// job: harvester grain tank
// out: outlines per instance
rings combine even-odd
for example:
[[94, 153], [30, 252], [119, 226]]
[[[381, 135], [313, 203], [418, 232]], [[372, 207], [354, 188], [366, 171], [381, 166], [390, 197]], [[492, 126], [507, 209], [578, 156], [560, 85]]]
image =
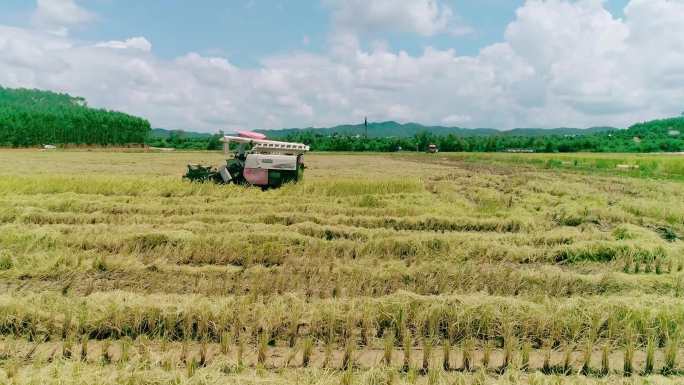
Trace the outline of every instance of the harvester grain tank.
[[285, 183], [299, 181], [303, 176], [304, 167], [303, 154], [309, 151], [309, 146], [303, 144], [268, 140], [265, 135], [253, 132], [238, 132], [237, 136], [225, 136], [222, 140], [224, 144], [224, 152], [229, 154], [231, 142], [237, 144], [237, 148], [232, 159], [228, 159], [225, 164], [216, 168], [199, 165], [188, 165], [188, 171], [184, 178], [193, 181], [205, 182], [210, 181], [223, 184], [231, 183], [251, 185], [264, 188], [279, 187]]

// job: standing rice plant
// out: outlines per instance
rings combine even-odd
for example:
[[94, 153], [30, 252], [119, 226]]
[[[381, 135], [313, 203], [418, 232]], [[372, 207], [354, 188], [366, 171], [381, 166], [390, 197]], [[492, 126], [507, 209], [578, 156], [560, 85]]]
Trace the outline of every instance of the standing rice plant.
[[372, 325], [371, 317], [369, 311], [364, 311], [361, 320], [361, 328], [360, 332], [361, 344], [364, 346], [370, 346], [370, 337]]
[[334, 340], [331, 334], [326, 339], [326, 343], [325, 348], [323, 366], [325, 368], [329, 368], [332, 362], [332, 358], [334, 349]]
[[[141, 368], [145, 370], [149, 370], [151, 366], [151, 358], [150, 349], [147, 343], [147, 337], [143, 336], [139, 336], [137, 344], [138, 356], [138, 360]], [[120, 360], [120, 363], [123, 364], [124, 360]]]
[[397, 372], [391, 369], [386, 371], [386, 374], [384, 383], [381, 384], [383, 385], [394, 385], [396, 381]]
[[192, 378], [195, 374], [198, 367], [198, 364], [195, 357], [193, 356], [190, 360], [188, 364], [186, 364], [186, 374], [188, 378]]
[[468, 338], [463, 344], [463, 371], [469, 372], [473, 369], [474, 347], [474, 342], [472, 338]]
[[178, 320], [175, 314], [169, 313], [163, 317], [164, 321], [164, 337], [168, 340], [174, 340], [178, 337], [177, 328], [177, 324]]
[[193, 338], [195, 329], [194, 326], [195, 325], [194, 318], [192, 314], [188, 313], [183, 316], [181, 316], [182, 318], [181, 322], [181, 326], [183, 338], [188, 339], [188, 340]]
[[265, 366], [266, 362], [268, 343], [269, 339], [269, 335], [267, 331], [263, 330], [258, 336], [257, 349], [257, 364], [261, 366]]
[[335, 334], [334, 315], [328, 315], [327, 324], [327, 336], [325, 337], [326, 341], [324, 359], [323, 363], [323, 367], [328, 368], [332, 363], [332, 359], [334, 348], [335, 338]]
[[488, 340], [484, 342], [483, 350], [482, 369], [487, 370], [489, 366], [491, 359], [491, 355], [493, 348], [492, 342]]
[[311, 359], [312, 351], [313, 353], [314, 343], [312, 337], [308, 336], [303, 340], [302, 345], [302, 367], [304, 367], [305, 368], [309, 366]]
[[438, 385], [442, 383], [443, 373], [438, 370], [432, 370], [428, 372], [427, 384], [430, 385]]
[[515, 336], [511, 334], [506, 336], [504, 341], [503, 352], [504, 353], [502, 366], [501, 369], [502, 372], [509, 368], [512, 368], [515, 364], [514, 365], [515, 357], [515, 352], [517, 348], [517, 342]]
[[220, 346], [220, 350], [223, 355], [228, 355], [230, 352], [230, 345], [232, 340], [232, 336], [230, 332], [226, 331], [221, 334], [219, 342]]
[[55, 335], [56, 331], [56, 319], [55, 321], [56, 316], [54, 312], [51, 311], [48, 316], [46, 320], [45, 329], [45, 335], [46, 339], [45, 340], [46, 342], [51, 340], [51, 338]]
[[346, 342], [348, 340], [354, 338], [355, 326], [356, 322], [355, 318], [350, 314], [346, 318], [344, 325], [343, 333], [342, 336], [342, 340]]
[[678, 342], [678, 338], [674, 336], [669, 336], [666, 343], [664, 355], [664, 364], [661, 372], [664, 375], [670, 375], [676, 372], [676, 365], [679, 346]]
[[19, 372], [19, 366], [20, 368], [19, 362], [16, 361], [18, 360], [11, 360], [3, 364], [7, 379], [11, 380], [10, 384], [14, 384], [17, 383], [15, 380]]
[[412, 385], [417, 383], [419, 374], [416, 368], [412, 367], [411, 367], [406, 374], [406, 382], [407, 382]]
[[634, 359], [635, 347], [634, 341], [632, 337], [629, 337], [625, 345], [624, 350], [624, 357], [623, 372], [624, 376], [631, 376], [633, 372], [633, 363]]
[[451, 342], [449, 337], [447, 337], [443, 339], [442, 348], [442, 367], [445, 372], [447, 372], [451, 370]]
[[390, 330], [386, 330], [383, 337], [383, 364], [388, 367], [392, 365], [392, 356], [395, 344], [395, 338], [394, 333]]
[[421, 372], [422, 374], [426, 374], [429, 372], [432, 355], [432, 351], [433, 345], [432, 338], [428, 337], [424, 337], [422, 343], [423, 341], [423, 354]]
[[606, 376], [609, 374], [610, 370], [610, 347], [608, 343], [604, 343], [602, 350], [601, 359], [601, 369], [600, 373], [602, 376]]
[[69, 337], [63, 341], [62, 346], [62, 357], [66, 359], [70, 359], [72, 357], [73, 345], [73, 341], [71, 337]]
[[411, 359], [412, 341], [411, 334], [406, 328], [402, 334], [403, 336], [402, 346], [403, 344], [403, 362], [402, 371], [407, 372], [411, 369]]
[[110, 351], [110, 346], [111, 342], [108, 338], [102, 342], [101, 349], [101, 362], [104, 364], [110, 364], [112, 361], [112, 357]]
[[199, 367], [204, 367], [207, 365], [208, 359], [208, 346], [206, 338], [203, 338], [201, 342], [200, 343], [199, 355], [200, 355], [199, 361], [198, 363]]
[[644, 271], [647, 275], [648, 274], [652, 273], [653, 269], [652, 265], [652, 261], [649, 259], [650, 260], [646, 261], [646, 265]]
[[526, 371], [530, 370], [530, 358], [531, 346], [530, 342], [526, 341], [522, 344], [521, 353], [521, 370]]
[[120, 343], [121, 345], [121, 351], [120, 360], [118, 360], [122, 363], [126, 363], [129, 361], [130, 357], [130, 350], [132, 343], [130, 337], [125, 336], [127, 337], [122, 338]]
[[166, 353], [163, 357], [161, 361], [161, 366], [163, 370], [167, 371], [171, 371], [175, 366], [175, 364], [173, 360], [173, 355]]
[[405, 312], [403, 308], [401, 308], [398, 314], [394, 323], [395, 333], [395, 337], [397, 341], [401, 341], [403, 344], [404, 338], [404, 333], [408, 331], [406, 324], [406, 317]]
[[574, 348], [571, 344], [568, 344], [565, 349], [564, 353], [563, 366], [563, 373], [566, 375], [570, 375], [573, 371], [574, 370], [572, 364], [572, 356]]
[[587, 339], [584, 349], [582, 357], [582, 367], [580, 372], [584, 375], [588, 375], [591, 371], [591, 360], [593, 348], [593, 343], [592, 339]]
[[342, 363], [342, 370], [350, 370], [354, 365], [354, 356], [353, 358], [354, 353], [355, 343], [354, 338], [351, 337], [346, 340], [344, 348], [344, 353]]
[[299, 328], [299, 317], [296, 315], [294, 315], [291, 320], [290, 322], [288, 334], [289, 335], [288, 342], [288, 347], [293, 348], [296, 346], [298, 336]]
[[70, 336], [72, 325], [72, 313], [70, 312], [66, 312], [64, 316], [64, 319], [62, 327], [61, 338], [65, 340]]
[[488, 376], [485, 368], [481, 368], [473, 377], [472, 382], [473, 385], [486, 385]]
[[342, 375], [341, 381], [341, 385], [353, 385], [354, 383], [354, 375], [353, 371], [351, 367], [350, 367], [344, 371]]
[[236, 362], [238, 369], [243, 368], [244, 366], [244, 360], [245, 342], [245, 338], [241, 333], [238, 337], [237, 343], [236, 356]]
[[542, 367], [542, 373], [547, 374], [551, 374], [552, 370], [551, 360], [552, 352], [551, 344], [549, 343], [548, 342], [544, 350], [544, 355]]
[[649, 375], [654, 372], [655, 360], [656, 341], [654, 336], [650, 336], [647, 341], [646, 353], [646, 357], [643, 371], [645, 375]]
[[284, 365], [285, 368], [289, 368], [291, 364], [295, 359], [298, 353], [301, 346], [296, 346], [294, 347], [289, 349]]
[[184, 339], [181, 344], [180, 356], [180, 360], [183, 364], [187, 365], [189, 347], [188, 346], [188, 340]]
[[89, 338], [88, 336], [84, 334], [81, 338], [81, 346], [80, 357], [81, 361], [86, 362], [87, 360], [88, 354], [88, 350]]

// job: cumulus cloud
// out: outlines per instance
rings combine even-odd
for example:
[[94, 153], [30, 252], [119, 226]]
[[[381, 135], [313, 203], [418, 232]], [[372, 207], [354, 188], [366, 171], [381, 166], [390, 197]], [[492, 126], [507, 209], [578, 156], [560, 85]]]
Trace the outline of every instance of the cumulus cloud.
[[33, 23], [37, 26], [58, 35], [64, 36], [68, 34], [68, 29], [74, 26], [90, 22], [95, 19], [95, 14], [81, 7], [73, 0], [37, 0], [37, 7], [32, 17]]
[[132, 49], [139, 50], [145, 52], [150, 52], [152, 48], [151, 44], [146, 38], [142, 37], [134, 37], [128, 39], [124, 41], [112, 41], [102, 42], [95, 44], [95, 47], [103, 48], [120, 49]]
[[362, 33], [392, 30], [399, 32], [416, 33], [423, 36], [430, 36], [440, 33], [451, 32], [455, 34], [461, 34], [468, 31], [464, 26], [453, 25], [454, 19], [454, 14], [451, 8], [442, 4], [437, 0], [324, 0], [324, 3], [332, 9], [334, 21], [338, 29], [343, 32]]
[[322, 126], [362, 120], [364, 116], [377, 120], [417, 121], [423, 123], [505, 128], [532, 127], [611, 125], [624, 126], [637, 121], [681, 113], [684, 96], [684, 26], [679, 22], [684, 16], [684, 0], [631, 0], [622, 19], [614, 18], [598, 0], [530, 0], [518, 10], [502, 41], [484, 48], [475, 56], [460, 56], [455, 50], [427, 48], [416, 56], [379, 45], [370, 51], [359, 48], [357, 35], [348, 35], [346, 55], [338, 55], [338, 45], [323, 53], [295, 52], [266, 58], [256, 68], [241, 68], [225, 58], [190, 53], [172, 60], [158, 58], [151, 50], [151, 43], [142, 37], [102, 43], [90, 43], [52, 35], [32, 29], [0, 27], [0, 84], [12, 87], [34, 87], [67, 92], [87, 98], [91, 105], [122, 110], [149, 118], [154, 126], [209, 131], [220, 129]]

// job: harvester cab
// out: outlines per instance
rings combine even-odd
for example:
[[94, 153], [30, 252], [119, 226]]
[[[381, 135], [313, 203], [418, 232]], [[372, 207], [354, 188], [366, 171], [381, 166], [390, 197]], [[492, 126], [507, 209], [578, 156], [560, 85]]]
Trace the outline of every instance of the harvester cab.
[[264, 188], [279, 187], [285, 183], [299, 181], [303, 176], [304, 167], [303, 154], [309, 151], [309, 146], [299, 143], [292, 143], [268, 140], [265, 135], [252, 132], [238, 132], [237, 136], [225, 136], [222, 140], [224, 144], [224, 152], [228, 155], [232, 143], [237, 145], [232, 159], [228, 159], [225, 164], [216, 168], [199, 165], [188, 165], [188, 171], [184, 178], [193, 181], [205, 182], [210, 181], [223, 184], [231, 183], [252, 185]]

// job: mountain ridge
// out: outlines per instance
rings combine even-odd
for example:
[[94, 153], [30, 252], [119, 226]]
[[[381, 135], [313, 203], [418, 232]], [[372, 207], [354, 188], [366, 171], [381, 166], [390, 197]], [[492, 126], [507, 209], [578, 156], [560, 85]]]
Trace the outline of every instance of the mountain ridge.
[[[451, 135], [465, 137], [500, 136], [531, 136], [536, 137], [554, 135], [587, 135], [619, 130], [619, 128], [604, 126], [584, 128], [562, 127], [546, 129], [542, 128], [516, 128], [509, 130], [500, 130], [492, 128], [466, 128], [454, 126], [433, 126], [416, 123], [399, 123], [395, 121], [385, 121], [368, 123], [368, 136], [372, 138], [382, 138], [397, 137], [402, 138], [411, 137], [422, 132], [427, 132], [437, 135]], [[285, 128], [271, 130], [259, 129], [253, 130], [274, 138], [282, 138], [293, 134], [308, 133], [319, 134], [327, 136], [335, 134], [345, 136], [363, 136], [367, 133], [364, 124], [344, 124], [330, 127]], [[150, 137], [167, 138], [173, 133], [179, 131], [160, 128], [156, 128], [150, 133]], [[182, 130], [182, 136], [189, 138], [205, 138], [214, 134]]]
[[[427, 132], [437, 135], [452, 135], [465, 137], [476, 136], [537, 136], [560, 135], [585, 135], [618, 130], [618, 128], [605, 126], [599, 127], [582, 128], [562, 127], [548, 129], [540, 128], [517, 128], [509, 130], [499, 130], [492, 128], [466, 128], [454, 126], [430, 126], [417, 123], [400, 123], [393, 121], [368, 123], [368, 136], [372, 138], [389, 137], [411, 137], [422, 132]], [[291, 134], [306, 132], [311, 132], [315, 134], [331, 135], [335, 134], [351, 136], [360, 135], [365, 135], [366, 130], [364, 124], [346, 124], [330, 127], [289, 128], [273, 130], [255, 130], [273, 137], [284, 137]]]

